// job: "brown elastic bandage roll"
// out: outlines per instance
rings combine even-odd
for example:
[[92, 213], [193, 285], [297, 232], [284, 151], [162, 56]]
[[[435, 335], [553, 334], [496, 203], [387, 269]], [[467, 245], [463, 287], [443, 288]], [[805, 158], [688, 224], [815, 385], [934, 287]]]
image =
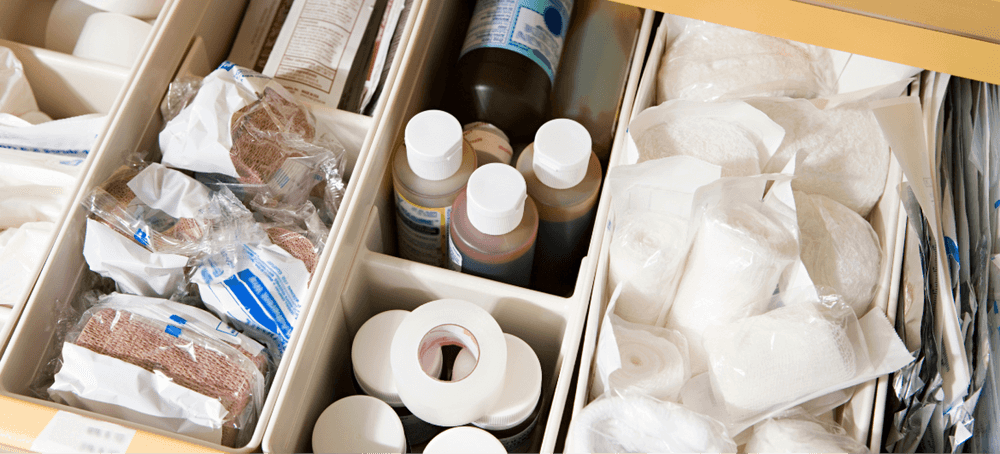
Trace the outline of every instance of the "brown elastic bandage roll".
[[255, 381], [261, 378], [255, 374], [251, 365], [231, 355], [245, 356], [226, 344], [198, 336], [174, 337], [153, 321], [126, 311], [106, 308], [93, 313], [73, 343], [99, 353], [130, 363], [151, 372], [158, 371], [170, 378], [175, 383], [209, 397], [218, 399], [229, 412], [226, 423], [223, 428], [223, 443], [229, 445], [235, 442], [237, 433], [236, 417], [246, 411], [248, 405], [253, 405], [252, 394], [255, 388]]
[[315, 137], [315, 129], [309, 121], [308, 115], [302, 106], [288, 100], [270, 88], [265, 88], [262, 99], [239, 110], [232, 117], [232, 139], [231, 158], [243, 184], [266, 184], [288, 157], [303, 156], [300, 152], [294, 151], [283, 145], [284, 135], [297, 136], [308, 142]]
[[268, 236], [272, 242], [285, 250], [294, 257], [302, 261], [306, 265], [307, 269], [312, 274], [319, 260], [314, 247], [310, 240], [298, 233], [282, 228], [274, 227], [266, 230]]

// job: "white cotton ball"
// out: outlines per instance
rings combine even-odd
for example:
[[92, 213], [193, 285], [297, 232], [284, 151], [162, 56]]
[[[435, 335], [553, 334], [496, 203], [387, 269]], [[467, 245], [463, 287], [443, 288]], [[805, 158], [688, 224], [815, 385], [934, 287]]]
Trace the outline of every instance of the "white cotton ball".
[[685, 256], [686, 235], [687, 223], [680, 217], [656, 213], [631, 213], [616, 223], [609, 249], [608, 291], [612, 293], [619, 283], [625, 282], [615, 308], [615, 313], [630, 322], [653, 325], [661, 314], [669, 309]]
[[[865, 102], [846, 104], [828, 109], [818, 109], [813, 103], [801, 100], [760, 99], [746, 100], [751, 105], [762, 111], [785, 129], [785, 137], [775, 156], [787, 158], [802, 149], [809, 154], [795, 169], [796, 178], [792, 183], [793, 189], [812, 194], [822, 194], [837, 201], [863, 216], [867, 216], [884, 192], [891, 156], [888, 144], [874, 115]], [[765, 171], [781, 171], [767, 167]]]
[[811, 98], [834, 93], [836, 85], [831, 56], [826, 49], [729, 27], [698, 21], [685, 21], [682, 32], [668, 45], [662, 58], [657, 77], [657, 103], [673, 99], [684, 99], [708, 101], [720, 99], [734, 99], [755, 96], [785, 96], [799, 98]]
[[709, 370], [702, 338], [705, 329], [712, 325], [726, 323], [765, 312], [783, 272], [794, 260], [798, 253], [798, 245], [793, 235], [781, 223], [767, 215], [761, 206], [753, 204], [727, 204], [706, 210], [689, 253], [673, 304], [666, 318], [666, 327], [680, 332], [688, 339], [691, 365], [693, 375]]
[[679, 155], [691, 156], [722, 167], [722, 176], [749, 176], [761, 174], [761, 166], [757, 144], [750, 132], [734, 123], [718, 118], [692, 117], [675, 119], [639, 132], [635, 138], [639, 156], [639, 162]]
[[882, 256], [878, 238], [873, 228], [864, 218], [845, 206], [825, 196], [807, 194], [800, 191], [794, 191], [800, 234], [800, 250], [801, 258], [813, 282], [818, 286], [829, 288], [841, 296], [843, 301], [853, 309], [859, 319], [867, 312], [876, 291], [880, 275]]

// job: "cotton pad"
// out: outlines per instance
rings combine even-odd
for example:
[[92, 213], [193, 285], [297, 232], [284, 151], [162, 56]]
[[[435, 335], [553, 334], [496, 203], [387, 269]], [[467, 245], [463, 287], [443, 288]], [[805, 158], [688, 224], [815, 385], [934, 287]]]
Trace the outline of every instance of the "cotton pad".
[[795, 190], [794, 195], [800, 232], [800, 252], [802, 260], [815, 285], [831, 289], [841, 296], [844, 303], [852, 307], [859, 318], [867, 312], [875, 293], [879, 281], [882, 255], [877, 235], [869, 223], [855, 212], [840, 203], [821, 195], [811, 195]]

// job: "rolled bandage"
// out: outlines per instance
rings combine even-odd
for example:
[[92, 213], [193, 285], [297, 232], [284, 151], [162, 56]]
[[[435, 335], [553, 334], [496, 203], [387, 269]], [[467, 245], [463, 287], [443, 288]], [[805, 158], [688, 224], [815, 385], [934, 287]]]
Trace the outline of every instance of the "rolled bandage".
[[[669, 401], [676, 401], [683, 385], [691, 376], [686, 341], [678, 333], [660, 328], [632, 326], [615, 326], [614, 331], [621, 359], [621, 368], [611, 373], [607, 380], [611, 389], [620, 391], [635, 390], [660, 400]], [[654, 334], [654, 329], [663, 331], [670, 335], [670, 339]]]
[[620, 282], [624, 284], [614, 312], [628, 322], [654, 325], [662, 313], [669, 311], [685, 255], [687, 223], [678, 217], [657, 213], [643, 213], [628, 217], [616, 223], [609, 251], [608, 292], [614, 291]]

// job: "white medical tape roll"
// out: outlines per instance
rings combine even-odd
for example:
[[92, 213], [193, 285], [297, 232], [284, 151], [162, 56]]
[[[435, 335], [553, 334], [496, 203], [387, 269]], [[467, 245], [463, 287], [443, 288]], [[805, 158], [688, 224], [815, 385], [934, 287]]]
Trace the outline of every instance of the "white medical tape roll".
[[526, 342], [510, 334], [504, 334], [507, 345], [507, 369], [502, 392], [498, 401], [487, 414], [472, 423], [476, 426], [489, 431], [507, 430], [519, 425], [531, 415], [541, 395], [542, 370], [536, 354]]
[[320, 416], [314, 426], [312, 437], [312, 453], [372, 452], [406, 453], [406, 440], [400, 419], [392, 408], [378, 399], [368, 396], [355, 395], [338, 400], [328, 407]]
[[[424, 304], [409, 314], [398, 327], [392, 341], [390, 358], [399, 396], [408, 409], [417, 417], [432, 424], [449, 427], [463, 425], [483, 417], [493, 406], [502, 392], [507, 362], [507, 345], [499, 325], [487, 311], [470, 302], [454, 299], [443, 299]], [[425, 372], [428, 368], [422, 367], [421, 362], [427, 363], [429, 354], [445, 345], [457, 345], [470, 350], [477, 361], [476, 366], [468, 376], [458, 381], [441, 381]]]
[[155, 19], [165, 2], [165, 0], [79, 0], [84, 3], [101, 10], [130, 16], [145, 20], [150, 19]]
[[89, 16], [80, 33], [72, 52], [74, 56], [90, 60], [99, 61], [125, 67], [131, 67], [140, 56], [143, 48], [152, 28], [150, 24], [138, 19], [123, 14], [104, 12], [98, 12]]
[[[403, 402], [399, 397], [392, 371], [392, 366], [390, 360], [390, 349], [393, 337], [397, 328], [404, 318], [409, 315], [409, 311], [399, 310], [389, 310], [376, 315], [364, 323], [355, 336], [352, 346], [351, 356], [355, 377], [362, 391], [369, 395], [379, 399], [394, 407], [403, 407]], [[432, 358], [432, 371], [439, 375], [443, 361], [438, 348], [436, 359]]]
[[72, 53], [89, 15], [102, 11], [78, 0], [56, 0], [50, 12], [46, 27], [44, 44], [47, 49], [68, 54]]
[[489, 454], [507, 454], [506, 450], [498, 439], [490, 433], [478, 428], [465, 426], [449, 429], [443, 432], [430, 441], [424, 450], [424, 454], [476, 453]]

